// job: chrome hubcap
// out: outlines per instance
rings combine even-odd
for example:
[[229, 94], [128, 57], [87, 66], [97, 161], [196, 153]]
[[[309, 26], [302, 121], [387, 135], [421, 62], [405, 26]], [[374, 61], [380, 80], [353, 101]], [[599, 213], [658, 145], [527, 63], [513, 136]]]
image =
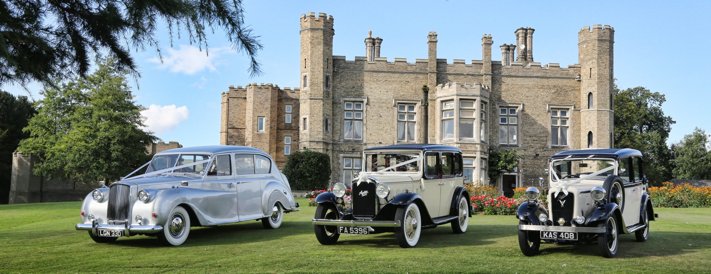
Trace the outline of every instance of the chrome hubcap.
[[181, 235], [184, 229], [184, 223], [183, 216], [181, 215], [175, 215], [171, 221], [169, 225], [169, 231], [172, 236], [177, 237]]
[[405, 223], [407, 224], [405, 227], [407, 238], [410, 239], [414, 236], [417, 230], [418, 226], [418, 222], [415, 215], [414, 211], [411, 210], [407, 212], [406, 219]]
[[280, 214], [279, 209], [277, 206], [274, 206], [272, 210], [272, 216], [271, 214], [270, 218], [273, 224], [274, 223], [278, 222], [280, 218]]
[[616, 224], [614, 219], [610, 219], [608, 223], [608, 229], [609, 233], [608, 237], [608, 249], [612, 251], [612, 250], [616, 250], [617, 240], [617, 231]]

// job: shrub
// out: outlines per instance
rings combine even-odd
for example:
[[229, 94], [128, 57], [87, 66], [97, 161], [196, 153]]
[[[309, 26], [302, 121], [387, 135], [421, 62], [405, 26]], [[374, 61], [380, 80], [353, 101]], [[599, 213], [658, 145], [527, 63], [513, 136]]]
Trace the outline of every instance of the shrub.
[[655, 207], [671, 207], [675, 208], [686, 207], [711, 207], [711, 187], [696, 187], [689, 184], [688, 183], [676, 185], [670, 182], [664, 182], [660, 187], [649, 187], [650, 196]]
[[284, 175], [288, 178], [292, 188], [300, 190], [317, 189], [324, 189], [327, 187], [331, 173], [330, 164], [330, 159], [328, 155], [323, 153], [307, 150], [293, 152], [288, 158], [287, 162], [283, 170]]

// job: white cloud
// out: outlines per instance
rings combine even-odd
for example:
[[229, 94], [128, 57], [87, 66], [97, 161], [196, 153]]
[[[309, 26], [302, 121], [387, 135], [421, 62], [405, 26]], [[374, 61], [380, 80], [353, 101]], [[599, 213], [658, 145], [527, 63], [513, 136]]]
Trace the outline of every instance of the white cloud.
[[173, 129], [188, 118], [189, 114], [187, 106], [167, 105], [163, 106], [151, 104], [146, 110], [141, 111], [141, 115], [143, 116], [146, 129], [157, 134], [161, 134], [169, 131]]
[[231, 54], [235, 52], [228, 47], [215, 48], [211, 48], [207, 51], [203, 49], [202, 51], [197, 47], [190, 45], [182, 45], [177, 49], [171, 48], [167, 49], [167, 54], [162, 57], [162, 62], [160, 58], [153, 58], [149, 59], [150, 62], [156, 64], [161, 68], [170, 70], [171, 72], [180, 73], [191, 75], [205, 70], [216, 71], [216, 60], [219, 60], [219, 57], [226, 54]]

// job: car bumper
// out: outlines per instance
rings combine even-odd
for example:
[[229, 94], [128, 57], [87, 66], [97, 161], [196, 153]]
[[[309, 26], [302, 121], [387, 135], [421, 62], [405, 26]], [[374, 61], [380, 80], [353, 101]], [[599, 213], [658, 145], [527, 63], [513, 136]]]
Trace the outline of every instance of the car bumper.
[[124, 235], [128, 235], [138, 233], [157, 233], [163, 230], [163, 227], [159, 225], [152, 226], [132, 225], [127, 226], [123, 225], [99, 224], [88, 224], [82, 223], [84, 224], [76, 224], [76, 230], [92, 230], [101, 229], [122, 230], [125, 232]]
[[313, 225], [341, 226], [348, 227], [358, 227], [362, 226], [377, 227], [401, 227], [400, 221], [380, 221], [358, 220], [345, 220], [323, 219], [313, 219], [312, 221]]
[[555, 226], [533, 225], [519, 225], [519, 230], [526, 231], [538, 231], [561, 232], [566, 232], [589, 233], [605, 233], [605, 227], [583, 227], [561, 226]]

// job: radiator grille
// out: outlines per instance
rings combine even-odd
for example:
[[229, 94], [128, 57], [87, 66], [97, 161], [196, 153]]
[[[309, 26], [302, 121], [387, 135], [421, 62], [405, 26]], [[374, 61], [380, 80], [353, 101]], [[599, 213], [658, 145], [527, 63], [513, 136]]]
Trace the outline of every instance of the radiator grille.
[[377, 203], [376, 196], [375, 192], [376, 184], [368, 182], [362, 182], [359, 184], [354, 184], [352, 193], [353, 213], [354, 217], [374, 217], [376, 213], [376, 209]]
[[110, 220], [127, 220], [129, 211], [129, 204], [130, 187], [126, 185], [119, 184], [115, 184], [110, 187], [108, 206], [107, 218]]
[[[565, 221], [564, 225], [568, 226], [571, 225], [571, 221], [573, 216], [574, 206], [575, 199], [573, 193], [568, 193], [568, 195], [561, 199], [554, 197], [555, 193], [551, 193], [552, 213], [552, 221], [554, 225], [559, 225], [558, 220], [562, 217]], [[561, 194], [557, 197], [559, 197], [563, 194]]]

